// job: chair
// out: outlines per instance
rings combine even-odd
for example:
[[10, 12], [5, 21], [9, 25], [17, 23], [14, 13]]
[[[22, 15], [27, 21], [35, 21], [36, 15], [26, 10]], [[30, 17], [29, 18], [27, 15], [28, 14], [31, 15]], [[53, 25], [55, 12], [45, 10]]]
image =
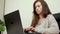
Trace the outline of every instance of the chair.
[[[58, 24], [59, 28], [60, 31], [60, 13], [55, 13], [57, 14], [53, 14], [53, 15], [55, 18]], [[58, 33], [60, 34], [60, 32]]]

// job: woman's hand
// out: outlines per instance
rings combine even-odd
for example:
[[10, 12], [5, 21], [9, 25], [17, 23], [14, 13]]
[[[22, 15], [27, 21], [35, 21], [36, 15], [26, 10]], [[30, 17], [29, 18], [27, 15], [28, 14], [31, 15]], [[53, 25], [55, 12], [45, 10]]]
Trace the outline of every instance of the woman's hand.
[[32, 31], [30, 30], [34, 27], [32, 26], [29, 27], [24, 29], [25, 33], [26, 32]]
[[33, 32], [35, 32], [35, 28], [34, 27], [30, 30]]

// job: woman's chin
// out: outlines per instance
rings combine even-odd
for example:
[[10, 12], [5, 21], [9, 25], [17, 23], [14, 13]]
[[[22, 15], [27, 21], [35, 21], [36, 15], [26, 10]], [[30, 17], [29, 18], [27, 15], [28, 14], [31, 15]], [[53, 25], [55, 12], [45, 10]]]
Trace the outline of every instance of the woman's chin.
[[36, 13], [39, 15], [41, 13]]

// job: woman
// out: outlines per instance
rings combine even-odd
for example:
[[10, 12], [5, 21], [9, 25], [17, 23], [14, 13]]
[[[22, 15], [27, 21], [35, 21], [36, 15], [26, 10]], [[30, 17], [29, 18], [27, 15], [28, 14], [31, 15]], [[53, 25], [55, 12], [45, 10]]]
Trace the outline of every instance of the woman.
[[46, 2], [43, 0], [36, 0], [33, 5], [33, 16], [32, 23], [30, 27], [24, 29], [24, 31], [28, 31], [37, 32], [43, 34], [58, 34], [59, 32], [59, 28], [57, 23], [55, 19], [51, 13]]

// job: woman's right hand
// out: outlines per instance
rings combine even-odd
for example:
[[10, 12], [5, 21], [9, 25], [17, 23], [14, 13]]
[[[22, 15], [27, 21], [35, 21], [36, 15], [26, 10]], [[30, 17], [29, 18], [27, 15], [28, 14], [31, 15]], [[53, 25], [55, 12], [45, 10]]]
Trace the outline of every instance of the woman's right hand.
[[33, 27], [34, 26], [31, 26], [24, 29], [25, 32], [29, 32]]

